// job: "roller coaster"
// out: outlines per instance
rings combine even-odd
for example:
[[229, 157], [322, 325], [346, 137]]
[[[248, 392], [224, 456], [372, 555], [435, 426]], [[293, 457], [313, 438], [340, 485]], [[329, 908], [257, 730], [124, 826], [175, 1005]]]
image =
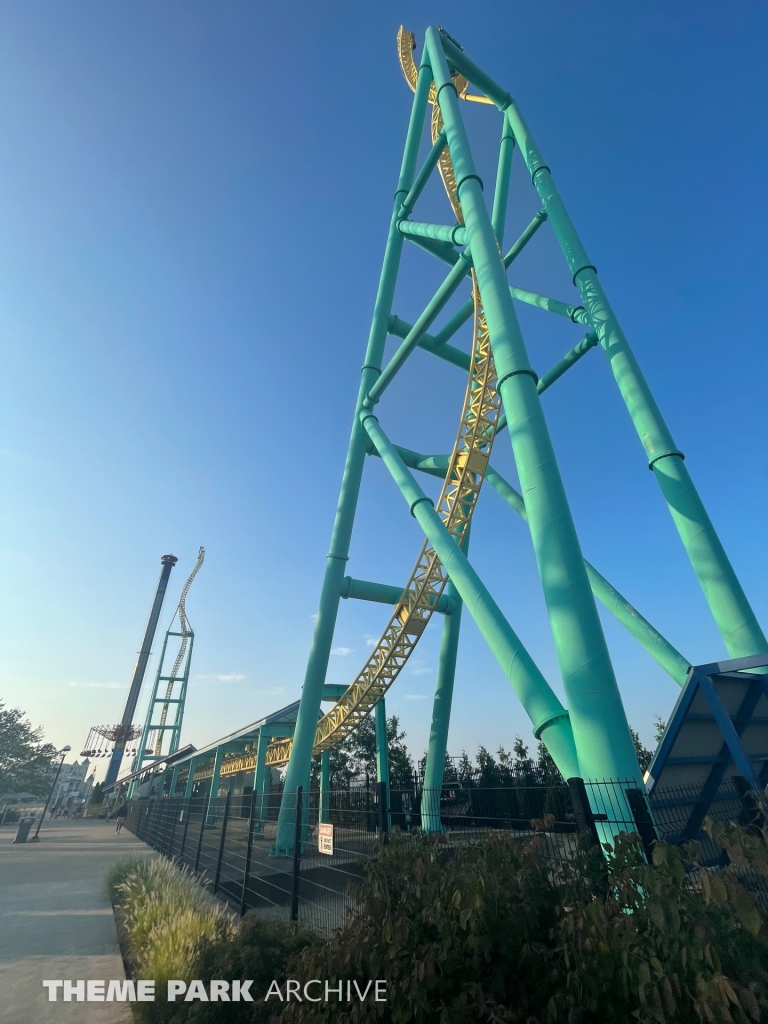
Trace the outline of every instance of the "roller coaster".
[[[415, 37], [401, 27], [397, 40], [401, 68], [413, 99], [310, 652], [300, 700], [201, 749], [178, 750], [179, 728], [165, 723], [175, 682], [185, 689], [193, 636], [184, 613], [184, 597], [202, 561], [203, 550], [181, 598], [179, 655], [169, 678], [159, 672], [129, 785], [188, 798], [206, 788], [210, 799], [253, 774], [253, 797], [264, 807], [273, 768], [285, 771], [273, 855], [293, 853], [298, 792], [309, 787], [313, 758], [319, 758], [321, 813], [330, 784], [330, 753], [372, 713], [375, 717], [378, 782], [388, 784], [385, 696], [411, 657], [434, 613], [442, 617], [442, 636], [423, 786], [439, 792], [442, 788], [462, 612], [465, 605], [565, 780], [614, 781], [643, 800], [659, 783], [692, 785], [686, 838], [694, 835], [727, 772], [750, 791], [768, 783], [768, 645], [684, 463], [553, 181], [553, 177], [513, 97], [467, 57], [459, 43], [440, 27], [430, 27], [417, 63]], [[695, 667], [582, 555], [540, 397], [598, 347], [603, 351], [731, 660]], [[561, 703], [469, 561], [470, 528], [480, 492], [486, 481], [528, 525], [565, 694]], [[417, 347], [463, 371], [467, 380], [455, 442], [450, 453], [426, 454], [392, 443], [376, 408]], [[346, 575], [365, 462], [370, 456], [381, 459], [425, 539], [405, 586], [395, 586]], [[680, 698], [644, 784], [594, 599], [598, 599], [680, 687]], [[373, 601], [394, 607], [378, 641], [348, 687], [325, 683], [339, 606], [342, 599]], [[545, 226], [551, 227], [581, 301], [569, 303], [510, 284], [508, 273], [523, 250]], [[528, 304], [585, 328], [585, 336], [541, 376], [531, 365], [514, 303]], [[408, 242], [450, 268], [413, 325], [392, 312], [404, 244]], [[495, 183], [487, 204], [461, 114], [474, 103], [494, 107], [500, 112], [501, 134]], [[504, 238], [512, 159], [522, 159], [541, 208], [506, 252]], [[435, 173], [440, 176], [454, 223], [434, 224], [413, 219], [419, 199]], [[504, 431], [509, 435], [520, 493], [490, 464], [493, 446]], [[429, 331], [465, 283], [470, 283], [470, 296], [433, 334]], [[417, 483], [416, 472], [442, 479], [440, 495], [434, 503]], [[441, 830], [439, 802], [420, 812], [424, 831]], [[470, 352], [449, 342], [471, 318], [473, 323]], [[619, 809], [614, 821], [639, 821], [636, 804]], [[417, 168], [428, 115], [430, 148]], [[385, 347], [390, 336], [400, 343], [385, 364]], [[170, 753], [162, 755], [162, 736], [171, 729]], [[610, 825], [613, 809], [592, 807]], [[155, 605], [160, 598], [171, 567], [165, 565]], [[159, 723], [152, 721], [155, 706], [163, 708]], [[163, 764], [162, 781], [150, 779]], [[143, 673], [141, 657], [133, 684]]]
[[[309, 659], [293, 735], [272, 740], [265, 753], [266, 766], [287, 766], [275, 853], [290, 853], [293, 841], [293, 799], [298, 788], [309, 786], [311, 758], [320, 755], [327, 776], [327, 753], [374, 711], [381, 736], [385, 694], [403, 669], [435, 611], [443, 614], [442, 638], [425, 785], [441, 786], [462, 607], [467, 607], [563, 776], [643, 782], [595, 602], [599, 598], [681, 687], [689, 674], [689, 663], [592, 565], [584, 561], [541, 404], [541, 395], [593, 348], [602, 348], [731, 658], [742, 658], [766, 652], [768, 645], [603, 289], [515, 99], [466, 56], [462, 46], [440, 27], [429, 27], [418, 64], [415, 36], [401, 28], [397, 38], [401, 70], [414, 96]], [[486, 479], [529, 525], [567, 703], [562, 705], [468, 560], [470, 524], [481, 488]], [[417, 346], [466, 371], [468, 379], [456, 441], [449, 455], [425, 455], [392, 443], [374, 410]], [[366, 456], [380, 456], [426, 538], [408, 582], [402, 589], [352, 578], [345, 573]], [[325, 683], [339, 603], [345, 597], [394, 603], [394, 612], [360, 672], [340, 695]], [[507, 270], [544, 224], [551, 226], [582, 302], [577, 305], [520, 289], [508, 283]], [[514, 302], [530, 304], [588, 328], [584, 338], [541, 377], [530, 365]], [[408, 240], [451, 268], [414, 324], [403, 322], [392, 310], [403, 245]], [[490, 212], [472, 155], [461, 110], [462, 103], [495, 105], [502, 117], [498, 167]], [[518, 149], [542, 207], [505, 255], [502, 248], [512, 159]], [[436, 169], [442, 180], [455, 224], [424, 223], [411, 219], [419, 197]], [[508, 430], [522, 495], [488, 464], [496, 436]], [[435, 335], [428, 331], [467, 277], [471, 280], [471, 297]], [[436, 504], [424, 494], [412, 470], [444, 478]], [[470, 354], [447, 343], [472, 316], [474, 332]], [[432, 146], [418, 171], [417, 164], [428, 110]], [[400, 339], [400, 346], [383, 366], [387, 336]], [[321, 701], [331, 699], [334, 705], [321, 716]]]

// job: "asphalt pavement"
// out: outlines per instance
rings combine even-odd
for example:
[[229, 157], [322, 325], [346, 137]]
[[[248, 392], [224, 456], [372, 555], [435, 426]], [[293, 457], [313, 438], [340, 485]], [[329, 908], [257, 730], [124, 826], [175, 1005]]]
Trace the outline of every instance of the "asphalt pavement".
[[57, 1002], [50, 1002], [42, 980], [125, 980], [112, 909], [104, 882], [105, 873], [116, 860], [129, 855], [156, 856], [149, 848], [124, 829], [115, 836], [115, 824], [102, 819], [66, 820], [44, 821], [39, 843], [12, 845], [17, 825], [0, 827], [0, 1024], [128, 1024], [132, 1020], [128, 1003], [63, 1001], [60, 987]]

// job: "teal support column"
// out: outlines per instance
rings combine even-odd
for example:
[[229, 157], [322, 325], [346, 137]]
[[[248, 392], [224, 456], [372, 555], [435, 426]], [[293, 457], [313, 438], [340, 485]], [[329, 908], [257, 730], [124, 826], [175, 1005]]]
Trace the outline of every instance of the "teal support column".
[[537, 378], [531, 367], [514, 308], [499, 247], [482, 197], [482, 185], [473, 163], [455, 92], [437, 29], [427, 29], [427, 44], [474, 265], [486, 317], [517, 469], [526, 502], [532, 539], [566, 695], [581, 776], [586, 779], [619, 778], [643, 782], [623, 707], [537, 390]]
[[426, 832], [443, 832], [440, 815], [440, 797], [442, 789], [453, 693], [459, 639], [462, 601], [450, 580], [445, 591], [456, 604], [456, 609], [443, 623], [438, 670], [434, 696], [432, 718], [427, 755], [424, 780], [425, 795], [422, 799], [421, 829]]
[[375, 710], [376, 761], [377, 775], [377, 781], [386, 783], [388, 790], [390, 783], [386, 709], [385, 701], [383, 697], [377, 704]]
[[219, 746], [216, 750], [214, 761], [213, 772], [210, 783], [206, 816], [206, 826], [211, 827], [215, 825], [216, 812], [213, 802], [217, 798], [220, 782], [221, 767], [223, 763], [225, 750], [223, 746]]
[[170, 797], [174, 797], [176, 793], [177, 782], [178, 782], [179, 767], [174, 767], [172, 771], [171, 777], [170, 792]]
[[477, 625], [521, 702], [533, 725], [534, 735], [543, 740], [564, 777], [579, 775], [579, 766], [568, 714], [474, 570], [456, 541], [446, 528], [429, 499], [420, 488], [373, 415], [364, 411], [361, 416], [365, 428], [423, 531], [433, 546], [455, 588]]
[[330, 761], [331, 751], [328, 749], [322, 752], [320, 759], [320, 796], [319, 819], [319, 823], [328, 823], [330, 820]]
[[263, 728], [260, 728], [258, 735], [254, 781], [254, 791], [256, 795], [256, 814], [257, 824], [255, 830], [261, 832], [267, 817], [271, 770], [266, 766], [266, 752], [271, 738], [266, 735]]
[[504, 118], [501, 138], [493, 207], [491, 217], [492, 225], [500, 246], [502, 245], [507, 212], [510, 175], [511, 167], [515, 144], [514, 135], [508, 120]]
[[413, 184], [432, 76], [428, 64], [422, 64], [419, 72], [386, 247], [357, 401], [315, 628], [307, 665], [291, 754], [287, 770], [274, 851], [275, 855], [287, 855], [293, 852], [294, 820], [297, 788], [301, 784], [306, 794], [309, 790], [311, 758], [325, 678], [332, 645], [340, 597], [339, 589], [345, 570], [365, 459], [365, 434], [359, 420], [359, 412], [366, 397], [380, 374], [393, 298], [404, 238], [397, 228], [401, 206]]
[[506, 112], [533, 181], [580, 293], [590, 321], [596, 331], [634, 425], [710, 608], [731, 657], [736, 658], [766, 652], [768, 644], [685, 466], [682, 455], [674, 441], [604, 291], [592, 264], [571, 221], [546, 165], [515, 102], [510, 100]]
[[188, 775], [184, 795], [185, 799], [188, 799], [192, 797], [194, 783], [195, 771], [197, 760], [196, 758], [192, 758], [189, 763]]

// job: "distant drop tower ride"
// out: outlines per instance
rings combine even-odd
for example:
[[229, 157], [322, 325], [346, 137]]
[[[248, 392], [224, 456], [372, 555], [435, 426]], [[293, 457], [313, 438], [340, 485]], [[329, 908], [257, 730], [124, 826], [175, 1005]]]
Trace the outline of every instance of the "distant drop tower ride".
[[120, 731], [114, 746], [107, 772], [104, 785], [109, 787], [117, 780], [142, 685], [171, 571], [178, 560], [174, 555], [167, 554], [161, 557], [162, 569], [144, 637], [138, 657], [120, 726]]

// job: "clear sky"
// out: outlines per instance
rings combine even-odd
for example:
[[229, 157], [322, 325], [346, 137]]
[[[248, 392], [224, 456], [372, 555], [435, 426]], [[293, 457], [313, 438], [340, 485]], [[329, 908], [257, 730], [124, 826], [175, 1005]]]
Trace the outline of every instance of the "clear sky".
[[[0, 548], [2, 556], [1, 697], [25, 710], [51, 741], [80, 750], [92, 725], [118, 721], [165, 551], [178, 556], [159, 633], [166, 627], [201, 543], [208, 553], [187, 604], [197, 638], [183, 739], [200, 745], [299, 697], [411, 100], [397, 63], [395, 37], [401, 21], [422, 39], [429, 22], [442, 24], [520, 103], [756, 612], [766, 623], [766, 131], [766, 4], [755, 0], [676, 0], [662, 4], [607, 0], [464, 3], [262, 2], [6, 2], [0, 3], [0, 301], [2, 323]], [[598, 349], [542, 398], [585, 555], [694, 663], [726, 654], [602, 354]], [[525, 524], [489, 489], [481, 497], [472, 538], [473, 563], [553, 686], [561, 686]], [[465, 615], [449, 750], [505, 747], [530, 732], [524, 714], [472, 622]], [[464, 388], [461, 372], [418, 351], [378, 408], [394, 441], [425, 452], [447, 452], [454, 439]], [[419, 531], [378, 459], [367, 469], [349, 566], [351, 575], [401, 585], [420, 547]], [[606, 632], [630, 720], [650, 743], [653, 716], [669, 713], [679, 689], [606, 615]], [[425, 749], [439, 638], [435, 623], [388, 698], [416, 755]], [[349, 683], [387, 620], [385, 607], [343, 601], [328, 680]], [[514, 268], [511, 282], [568, 301], [577, 296], [546, 225]], [[519, 310], [534, 368], [543, 373], [584, 331], [536, 310]], [[445, 272], [435, 260], [409, 246], [394, 311], [414, 320]], [[491, 181], [501, 117], [495, 109], [463, 106], [481, 174]], [[517, 154], [505, 237], [511, 242], [538, 206]], [[451, 214], [436, 182], [419, 213], [448, 224]], [[516, 479], [506, 434], [493, 453], [498, 470]]]

